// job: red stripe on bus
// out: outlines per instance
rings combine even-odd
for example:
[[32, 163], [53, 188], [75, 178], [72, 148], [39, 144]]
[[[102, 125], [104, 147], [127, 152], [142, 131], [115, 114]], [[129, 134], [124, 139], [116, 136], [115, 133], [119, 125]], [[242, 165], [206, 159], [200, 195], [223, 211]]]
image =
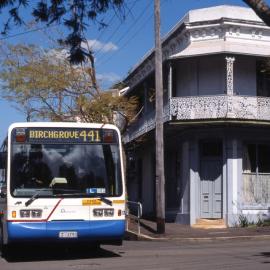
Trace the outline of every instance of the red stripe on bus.
[[46, 221], [48, 221], [50, 217], [51, 217], [53, 213], [56, 209], [60, 203], [63, 199], [62, 197], [57, 203], [47, 218]]
[[53, 213], [56, 209], [60, 203], [63, 199], [64, 198], [61, 198], [54, 207], [46, 219], [35, 220], [31, 219], [27, 220], [29, 219], [21, 219], [11, 220], [7, 220], [7, 222], [47, 222], [52, 215]]
[[16, 220], [7, 220], [7, 222], [46, 222], [46, 219], [34, 220], [29, 219], [29, 220], [18, 219]]

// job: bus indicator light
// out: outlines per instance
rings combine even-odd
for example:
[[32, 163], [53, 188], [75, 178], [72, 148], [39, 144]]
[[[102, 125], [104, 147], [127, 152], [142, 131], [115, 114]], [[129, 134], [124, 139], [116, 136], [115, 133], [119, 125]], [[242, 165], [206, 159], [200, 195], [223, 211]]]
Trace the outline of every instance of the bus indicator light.
[[103, 133], [103, 142], [108, 143], [112, 143], [114, 140], [114, 134], [112, 130], [104, 130]]
[[16, 218], [16, 211], [12, 211], [12, 218]]
[[20, 128], [16, 129], [16, 142], [25, 142], [26, 140], [26, 136], [25, 129], [23, 128]]

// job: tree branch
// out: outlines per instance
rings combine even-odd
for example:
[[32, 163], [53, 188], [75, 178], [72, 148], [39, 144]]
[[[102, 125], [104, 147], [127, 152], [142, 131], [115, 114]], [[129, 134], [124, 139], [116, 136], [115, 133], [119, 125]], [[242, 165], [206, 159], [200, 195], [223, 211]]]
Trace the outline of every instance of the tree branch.
[[270, 26], [270, 8], [268, 4], [263, 0], [243, 0], [248, 6], [252, 8], [257, 15], [257, 16], [261, 18], [266, 25]]

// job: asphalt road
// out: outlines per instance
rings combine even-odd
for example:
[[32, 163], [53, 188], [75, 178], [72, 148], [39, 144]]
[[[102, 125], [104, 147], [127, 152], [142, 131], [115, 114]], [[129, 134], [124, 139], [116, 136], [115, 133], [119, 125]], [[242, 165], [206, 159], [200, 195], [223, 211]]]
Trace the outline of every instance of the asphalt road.
[[246, 269], [259, 270], [270, 269], [270, 240], [233, 240], [229, 241], [225, 241], [186, 243], [175, 241], [158, 242], [150, 241], [139, 241], [135, 242], [131, 241], [124, 242], [124, 245], [119, 247], [111, 246], [104, 246], [98, 251], [89, 251], [82, 247], [78, 247], [67, 249], [60, 247], [24, 247], [11, 257], [4, 259], [0, 259], [0, 270], [12, 269], [27, 270], [48, 270], [55, 269], [59, 270], [64, 269], [78, 270], [91, 269], [109, 269], [148, 270], [153, 269], [157, 270], [172, 269]]

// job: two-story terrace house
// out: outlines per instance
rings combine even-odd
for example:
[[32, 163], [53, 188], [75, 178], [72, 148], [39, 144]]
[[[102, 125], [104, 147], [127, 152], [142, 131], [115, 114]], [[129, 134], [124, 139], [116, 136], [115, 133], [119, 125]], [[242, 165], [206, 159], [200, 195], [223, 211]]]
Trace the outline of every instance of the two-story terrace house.
[[[238, 223], [240, 215], [256, 221], [259, 215], [269, 215], [270, 201], [270, 74], [265, 67], [266, 61], [270, 55], [270, 29], [248, 8], [225, 5], [190, 11], [170, 32], [162, 41], [164, 83], [163, 87], [164, 97], [164, 125], [166, 200], [166, 217], [176, 222], [193, 225], [200, 219], [222, 219], [228, 227]], [[128, 96], [137, 95], [140, 99], [140, 112], [135, 123], [130, 126], [123, 139], [128, 153], [127, 187], [129, 199], [142, 201], [144, 214], [155, 215], [155, 109], [154, 54], [153, 49], [134, 67], [125, 80], [129, 88], [124, 94]]]

